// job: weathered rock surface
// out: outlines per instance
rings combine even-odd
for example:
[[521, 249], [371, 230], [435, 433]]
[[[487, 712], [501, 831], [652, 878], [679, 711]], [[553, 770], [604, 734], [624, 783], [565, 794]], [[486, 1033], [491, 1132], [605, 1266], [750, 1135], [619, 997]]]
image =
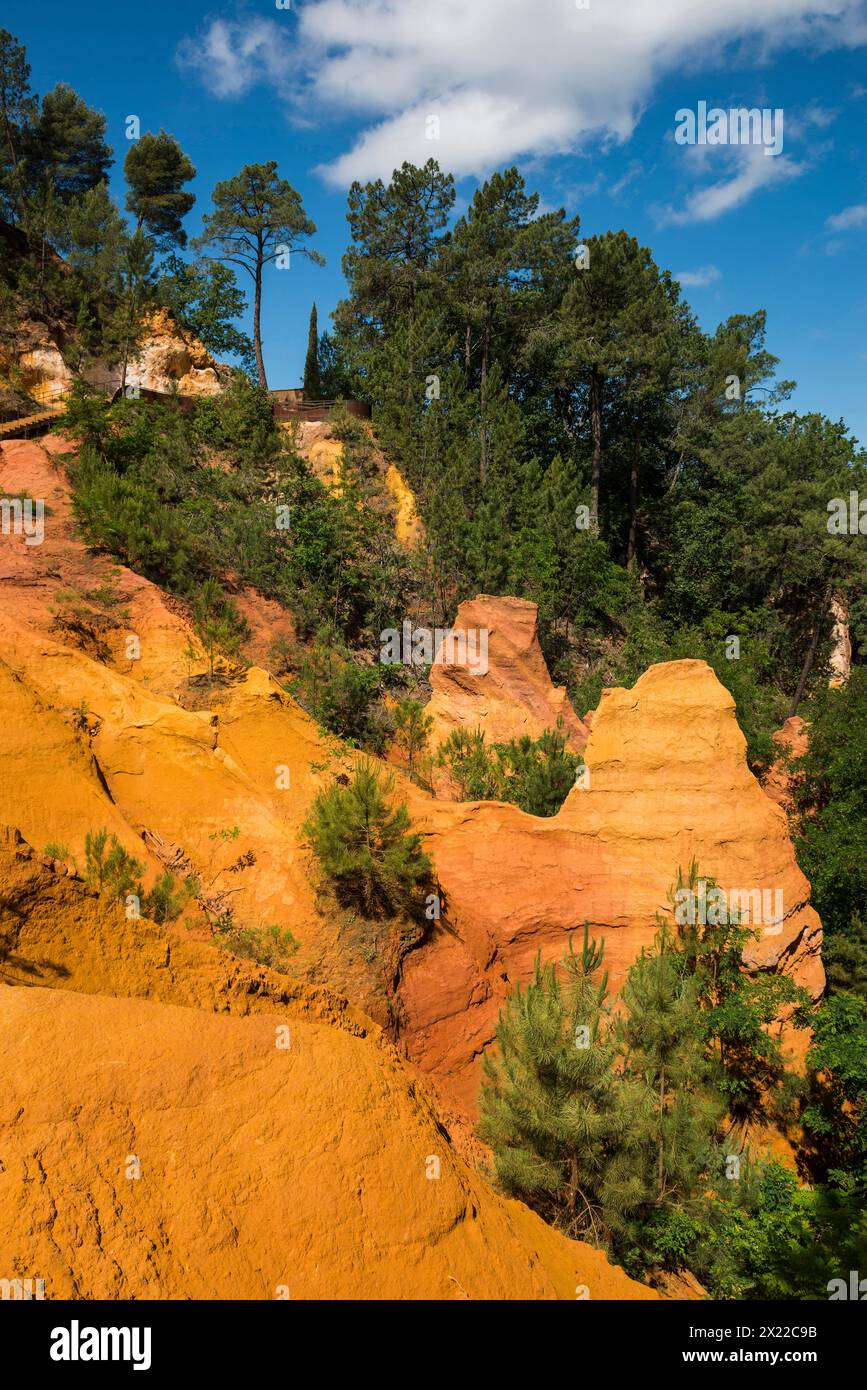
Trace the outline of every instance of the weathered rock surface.
[[[397, 467], [386, 459], [371, 427], [368, 423], [365, 427], [368, 438], [369, 463], [368, 484], [376, 482], [366, 504], [392, 517], [396, 543], [408, 550], [415, 550], [421, 542], [423, 529], [412, 490]], [[294, 436], [296, 449], [308, 463], [315, 476], [329, 489], [334, 490], [342, 485], [344, 473], [344, 446], [334, 433], [331, 421], [327, 419], [319, 421], [296, 421], [285, 426]]]
[[790, 813], [793, 807], [789, 759], [798, 759], [806, 753], [808, 746], [808, 730], [804, 720], [796, 715], [788, 718], [780, 729], [773, 734], [773, 741], [780, 750], [780, 754], [764, 776], [762, 784], [765, 791], [786, 813]]
[[[183, 395], [212, 395], [224, 390], [230, 378], [230, 369], [214, 359], [198, 338], [180, 325], [168, 309], [160, 308], [152, 314], [146, 331], [127, 369], [126, 385], [167, 393], [177, 390]], [[49, 399], [63, 393], [71, 384], [75, 375], [64, 358], [64, 343], [45, 324], [34, 320], [24, 320], [17, 325], [14, 340], [0, 354], [0, 376], [5, 376], [14, 368], [19, 377], [22, 388], [37, 399]], [[82, 374], [91, 382], [118, 387], [122, 375], [120, 365], [96, 362]]]
[[537, 820], [508, 805], [487, 803], [432, 803], [417, 795], [412, 803], [413, 818], [426, 832], [444, 894], [446, 925], [436, 924], [430, 943], [406, 959], [402, 987], [408, 1051], [451, 1101], [470, 1112], [479, 1084], [478, 1058], [492, 1038], [499, 1003], [515, 982], [528, 974], [538, 950], [544, 960], [561, 956], [568, 932], [588, 924], [602, 939], [614, 989], [643, 945], [649, 944], [679, 868], [687, 872], [692, 861], [726, 891], [781, 890], [784, 921], [763, 926], [745, 956], [752, 968], [785, 971], [817, 996], [823, 986], [820, 922], [809, 902], [809, 884], [797, 866], [783, 811], [771, 801], [750, 772], [732, 698], [705, 662], [680, 661], [652, 666], [631, 689], [604, 690], [585, 751], [590, 787], [573, 789], [557, 817]]
[[[147, 865], [146, 881], [163, 868], [151, 833], [186, 857], [210, 892], [226, 891], [241, 926], [289, 926], [301, 943], [297, 973], [346, 994], [384, 1023], [389, 1015], [385, 984], [374, 999], [362, 940], [356, 953], [342, 922], [317, 908], [314, 867], [300, 830], [315, 792], [352, 766], [352, 752], [336, 748], [265, 670], [255, 668], [190, 700], [186, 651], [192, 637], [183, 611], [148, 582], [88, 550], [73, 537], [64, 472], [51, 461], [63, 442], [49, 440], [0, 448], [0, 492], [44, 497], [51, 507], [43, 545], [28, 547], [20, 536], [0, 536], [0, 821], [17, 826], [37, 849], [55, 840], [83, 863], [84, 834], [103, 825]], [[573, 790], [557, 817], [541, 821], [502, 804], [436, 802], [397, 775], [416, 825], [425, 832], [443, 890], [445, 917], [404, 961], [396, 1005], [401, 1044], [438, 1090], [444, 1113], [471, 1116], [478, 1085], [479, 1057], [493, 1036], [498, 1005], [513, 983], [528, 973], [538, 949], [546, 960], [561, 955], [568, 932], [588, 922], [604, 939], [614, 987], [652, 932], [674, 878], [693, 861], [726, 890], [780, 890], [784, 896], [782, 930], [764, 933], [748, 953], [751, 967], [786, 971], [816, 994], [822, 985], [819, 924], [793, 853], [783, 812], [751, 777], [732, 699], [704, 663], [685, 661], [652, 667], [631, 690], [604, 691], [585, 751], [589, 788]], [[484, 727], [492, 740], [551, 727], [565, 710], [574, 746], [584, 739], [584, 727], [551, 684], [535, 640], [535, 609], [515, 600], [479, 600], [461, 610], [464, 621], [490, 624], [489, 673], [463, 683], [444, 670], [437, 699], [442, 717]], [[112, 581], [121, 597], [106, 613], [124, 616], [95, 636], [66, 618], [65, 591], [84, 596]], [[137, 660], [124, 654], [130, 633], [141, 642]]]
[[852, 646], [849, 619], [849, 610], [847, 604], [840, 597], [831, 600], [831, 610], [833, 618], [832, 639], [832, 650], [829, 661], [831, 674], [829, 685], [838, 688], [847, 682], [851, 673], [852, 659]]
[[0, 1044], [5, 1060], [0, 1106], [0, 1264], [6, 1278], [44, 1279], [46, 1298], [574, 1299], [580, 1284], [595, 1298], [654, 1298], [588, 1246], [562, 1238], [522, 1205], [496, 1197], [459, 1159], [424, 1096], [378, 1028], [327, 991], [307, 990], [261, 969], [219, 959], [211, 948], [170, 936], [143, 920], [134, 923], [32, 854], [13, 832], [0, 837]]
[[489, 743], [505, 742], [526, 734], [533, 738], [561, 724], [569, 748], [579, 751], [587, 741], [588, 731], [571, 707], [565, 689], [553, 686], [538, 641], [537, 606], [526, 600], [481, 595], [460, 604], [453, 627], [456, 632], [487, 634], [487, 672], [476, 671], [468, 665], [433, 664], [429, 677], [433, 693], [425, 713], [434, 720], [428, 742], [434, 750], [456, 727], [471, 731], [481, 727]]
[[154, 391], [169, 392], [176, 388], [181, 395], [200, 396], [216, 395], [224, 389], [230, 377], [229, 369], [216, 361], [198, 338], [180, 325], [169, 310], [160, 308], [152, 315], [145, 335], [127, 372], [127, 384]]

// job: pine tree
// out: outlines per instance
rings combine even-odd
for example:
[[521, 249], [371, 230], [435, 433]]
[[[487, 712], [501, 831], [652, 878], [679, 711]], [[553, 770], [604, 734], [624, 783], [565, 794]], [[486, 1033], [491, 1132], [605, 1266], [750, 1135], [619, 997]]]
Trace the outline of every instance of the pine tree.
[[126, 207], [135, 219], [136, 227], [149, 235], [159, 249], [166, 250], [173, 246], [184, 247], [187, 239], [181, 222], [194, 205], [196, 195], [183, 189], [196, 175], [196, 170], [173, 137], [161, 129], [158, 135], [147, 132], [131, 145], [124, 163], [124, 172], [128, 187]]
[[373, 916], [414, 910], [416, 889], [431, 877], [432, 864], [422, 847], [421, 836], [412, 831], [405, 803], [393, 804], [394, 778], [391, 773], [380, 776], [371, 761], [359, 758], [349, 787], [334, 785], [317, 795], [309, 816], [302, 829], [326, 874], [333, 880], [339, 896]]
[[42, 100], [41, 110], [26, 146], [28, 181], [37, 186], [46, 177], [51, 179], [55, 192], [64, 203], [106, 181], [113, 161], [112, 150], [105, 141], [106, 119], [103, 114], [94, 110], [66, 83], [58, 83], [53, 90], [46, 93]]
[[204, 217], [204, 232], [193, 243], [197, 249], [213, 249], [218, 259], [243, 267], [254, 281], [253, 341], [260, 386], [267, 388], [261, 336], [261, 313], [263, 269], [279, 257], [298, 253], [320, 265], [325, 264], [322, 255], [303, 244], [303, 239], [315, 234], [316, 224], [305, 214], [300, 195], [287, 181], [279, 177], [276, 161], [246, 166], [234, 178], [217, 183], [212, 194], [214, 211]]
[[[716, 1083], [735, 1121], [745, 1121], [762, 1108], [768, 1096], [786, 1077], [786, 1066], [778, 1040], [769, 1028], [786, 1011], [809, 1004], [809, 994], [787, 975], [763, 971], [748, 974], [743, 967], [745, 948], [760, 936], [760, 928], [741, 925], [736, 911], [726, 906], [718, 911], [711, 905], [704, 915], [708, 921], [688, 920], [688, 914], [674, 911], [678, 944], [687, 968], [695, 980], [697, 1006], [708, 1052], [717, 1069]], [[670, 897], [671, 904], [689, 902], [681, 896], [688, 890], [694, 905], [700, 895], [713, 905], [718, 887], [712, 878], [702, 878], [694, 861], [685, 875], [680, 869]], [[795, 1026], [804, 1026], [800, 1014], [794, 1013]]]
[[[610, 391], [615, 403], [622, 404], [624, 381], [637, 399], [659, 377], [664, 383], [676, 357], [679, 323], [676, 308], [679, 291], [668, 272], [660, 273], [647, 249], [623, 231], [587, 239], [588, 265], [575, 270], [570, 287], [565, 294], [549, 341], [557, 386], [580, 395], [591, 430], [590, 533], [599, 535], [606, 416], [611, 413]], [[640, 456], [633, 452], [629, 470], [634, 469], [633, 512], [637, 503]], [[642, 444], [638, 424], [632, 434]]]
[[656, 934], [651, 951], [645, 949], [629, 969], [621, 996], [627, 1012], [618, 1018], [617, 1033], [622, 1059], [622, 1074], [644, 1092], [639, 1126], [641, 1162], [635, 1166], [643, 1189], [642, 1200], [619, 1235], [643, 1244], [642, 1227], [657, 1233], [673, 1219], [673, 1213], [698, 1211], [714, 1164], [713, 1140], [725, 1108], [715, 1091], [699, 1009], [700, 982], [690, 972], [687, 957], [677, 947], [672, 933], [663, 921]]
[[395, 742], [406, 752], [408, 771], [412, 778], [416, 759], [426, 744], [428, 735], [433, 725], [433, 719], [425, 714], [424, 707], [420, 702], [410, 699], [405, 699], [397, 702], [393, 711], [393, 719], [395, 731]]
[[640, 1192], [631, 1174], [636, 1091], [614, 1074], [617, 1051], [607, 999], [607, 973], [601, 973], [602, 947], [589, 939], [586, 925], [582, 949], [577, 953], [571, 944], [560, 966], [536, 959], [533, 976], [524, 989], [519, 982], [501, 1010], [496, 1032], [497, 1052], [484, 1058], [484, 1077], [479, 1102], [479, 1136], [493, 1149], [496, 1176], [503, 1189], [525, 1201], [572, 1237], [588, 1235], [601, 1244], [609, 1240], [612, 1226], [623, 1219]]
[[322, 398], [322, 388], [319, 367], [319, 345], [316, 302], [312, 306], [309, 322], [307, 351], [305, 361], [303, 380], [303, 395], [306, 400], [318, 400]]
[[30, 67], [26, 60], [26, 50], [9, 31], [0, 28], [0, 208], [13, 224], [17, 219], [22, 191], [21, 168], [28, 133], [38, 114], [38, 101], [29, 88]]

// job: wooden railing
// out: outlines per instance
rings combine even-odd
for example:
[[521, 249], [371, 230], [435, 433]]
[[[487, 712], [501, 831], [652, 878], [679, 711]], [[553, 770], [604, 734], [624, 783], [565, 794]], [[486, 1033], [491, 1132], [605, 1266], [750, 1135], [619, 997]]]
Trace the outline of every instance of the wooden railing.
[[[283, 392], [271, 392], [272, 411], [276, 420], [306, 420], [312, 422], [324, 421], [329, 417], [338, 404], [337, 400], [331, 399], [315, 400], [283, 399]], [[341, 402], [348, 414], [360, 419], [370, 420], [371, 416], [371, 406], [365, 402], [352, 399], [346, 399]]]

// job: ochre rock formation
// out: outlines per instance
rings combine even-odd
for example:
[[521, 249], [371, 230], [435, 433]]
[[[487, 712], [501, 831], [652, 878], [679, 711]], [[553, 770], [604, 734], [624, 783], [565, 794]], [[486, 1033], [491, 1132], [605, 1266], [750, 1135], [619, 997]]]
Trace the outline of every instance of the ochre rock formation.
[[832, 639], [832, 649], [829, 661], [831, 673], [830, 684], [832, 688], [839, 688], [847, 682], [851, 673], [852, 657], [852, 647], [849, 620], [849, 609], [845, 601], [838, 597], [831, 600], [831, 610], [833, 618]]
[[[367, 505], [392, 515], [395, 541], [406, 550], [416, 550], [424, 533], [414, 494], [398, 468], [386, 459], [369, 424], [363, 427], [368, 435], [369, 465], [368, 483], [374, 481], [378, 483], [367, 500]], [[294, 434], [295, 446], [316, 477], [331, 491], [342, 486], [344, 473], [344, 446], [334, 433], [331, 420], [301, 421], [287, 422], [285, 428]]]
[[[230, 368], [216, 361], [196, 336], [180, 325], [167, 308], [154, 311], [127, 367], [126, 384], [164, 393], [177, 389], [182, 395], [212, 395], [224, 390], [230, 378]], [[26, 319], [18, 322], [12, 342], [0, 352], [0, 376], [5, 376], [14, 368], [22, 389], [37, 399], [50, 399], [68, 390], [75, 376], [64, 357], [65, 345], [59, 332], [55, 335], [46, 325], [38, 321]], [[118, 387], [123, 370], [120, 364], [98, 362], [84, 370], [83, 376], [94, 383]]]
[[[653, 666], [631, 689], [604, 691], [585, 750], [590, 786], [574, 789], [558, 815], [542, 821], [503, 804], [436, 802], [397, 773], [397, 786], [434, 859], [444, 901], [444, 917], [404, 960], [395, 1000], [387, 997], [388, 982], [373, 988], [361, 941], [357, 953], [336, 913], [318, 910], [315, 866], [300, 833], [315, 792], [352, 767], [354, 754], [326, 737], [265, 669], [254, 667], [216, 686], [198, 683], [205, 665], [186, 656], [192, 635], [183, 609], [147, 581], [89, 550], [72, 535], [67, 484], [56, 456], [65, 444], [51, 439], [0, 448], [0, 494], [43, 497], [50, 506], [43, 545], [28, 547], [21, 536], [0, 536], [0, 822], [16, 826], [39, 851], [54, 840], [82, 864], [85, 833], [104, 826], [144, 863], [147, 884], [177, 854], [187, 861], [211, 894], [225, 893], [242, 927], [289, 926], [300, 942], [297, 975], [350, 997], [383, 1024], [391, 1018], [410, 1059], [435, 1085], [446, 1114], [469, 1117], [478, 1088], [479, 1058], [493, 1037], [498, 1005], [516, 980], [526, 976], [538, 949], [545, 959], [561, 956], [568, 932], [588, 922], [603, 937], [615, 989], [642, 945], [649, 942], [675, 876], [694, 860], [726, 890], [780, 889], [784, 898], [781, 931], [764, 932], [747, 954], [751, 967], [786, 971], [816, 994], [821, 989], [820, 928], [787, 834], [785, 816], [750, 774], [732, 699], [704, 662], [686, 661]], [[434, 667], [434, 708], [471, 728], [481, 724], [492, 740], [551, 727], [563, 712], [574, 745], [584, 740], [584, 727], [551, 684], [535, 639], [535, 608], [515, 600], [479, 600], [461, 609], [462, 621], [489, 625], [489, 673], [465, 683]], [[114, 584], [119, 601], [102, 608], [102, 626], [85, 616], [95, 607], [86, 596]], [[125, 654], [129, 634], [139, 638], [138, 658]], [[97, 992], [85, 978], [78, 990]]]
[[762, 784], [766, 794], [788, 813], [793, 810], [791, 779], [789, 760], [800, 758], [806, 753], [808, 746], [808, 730], [804, 720], [796, 715], [788, 718], [780, 729], [773, 734], [773, 741], [780, 750], [780, 754], [763, 778]]
[[656, 914], [666, 911], [669, 891], [680, 867], [686, 873], [692, 860], [725, 891], [781, 890], [784, 921], [763, 926], [744, 956], [752, 968], [785, 971], [817, 996], [823, 987], [820, 922], [809, 902], [809, 884], [797, 866], [783, 811], [770, 800], [748, 768], [733, 699], [705, 662], [684, 660], [652, 666], [631, 689], [604, 690], [584, 753], [590, 786], [572, 789], [558, 816], [534, 819], [510, 805], [486, 803], [439, 804], [415, 794], [410, 807], [417, 826], [425, 830], [444, 896], [444, 922], [436, 923], [429, 943], [406, 958], [401, 989], [408, 1054], [432, 1075], [446, 1100], [470, 1113], [479, 1084], [479, 1056], [492, 1040], [499, 1003], [516, 981], [529, 975], [537, 950], [545, 960], [562, 956], [568, 932], [588, 924], [603, 939], [612, 987], [617, 990], [630, 963], [654, 935]]
[[385, 483], [393, 501], [395, 512], [395, 538], [399, 544], [410, 550], [415, 550], [420, 545], [423, 533], [423, 527], [418, 512], [414, 494], [396, 465], [389, 463], [385, 473]]
[[169, 936], [143, 919], [135, 923], [33, 854], [13, 831], [0, 836], [0, 1043], [5, 1061], [0, 1106], [0, 1265], [7, 1278], [43, 1279], [45, 1298], [174, 1299], [574, 1299], [580, 1288], [592, 1298], [654, 1298], [591, 1247], [561, 1237], [521, 1204], [498, 1198], [457, 1156], [423, 1093], [378, 1028], [327, 991], [305, 989], [267, 971], [221, 958], [209, 947]]
[[151, 315], [145, 333], [127, 370], [127, 384], [154, 391], [169, 392], [176, 388], [181, 395], [204, 396], [219, 394], [228, 383], [230, 372], [223, 364], [218, 363], [195, 335], [182, 327], [168, 309], [160, 308]]
[[546, 730], [561, 725], [569, 748], [579, 751], [587, 741], [588, 731], [570, 705], [565, 689], [552, 684], [538, 640], [537, 605], [517, 598], [480, 595], [459, 605], [453, 628], [457, 632], [487, 633], [487, 670], [483, 673], [465, 665], [451, 665], [436, 661], [429, 676], [433, 694], [425, 712], [434, 720], [428, 742], [433, 750], [457, 728], [483, 730], [488, 743], [503, 742], [526, 735], [536, 739]]

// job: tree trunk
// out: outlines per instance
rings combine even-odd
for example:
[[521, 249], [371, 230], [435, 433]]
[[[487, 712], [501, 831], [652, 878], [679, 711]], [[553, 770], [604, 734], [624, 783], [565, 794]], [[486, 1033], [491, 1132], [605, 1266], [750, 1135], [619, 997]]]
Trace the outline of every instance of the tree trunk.
[[570, 1157], [570, 1175], [567, 1190], [567, 1204], [570, 1214], [574, 1214], [578, 1189], [578, 1169], [576, 1156], [573, 1153]]
[[260, 247], [255, 270], [255, 287], [253, 324], [254, 346], [259, 383], [266, 391], [268, 386], [262, 351], [261, 330], [261, 300], [263, 255]]
[[467, 386], [469, 386], [471, 371], [472, 338], [471, 325], [467, 322], [465, 333], [464, 361], [465, 369], [465, 377]]
[[484, 489], [486, 480], [488, 457], [488, 449], [486, 407], [486, 398], [488, 371], [489, 342], [490, 338], [489, 327], [486, 323], [483, 339], [483, 348], [480, 389], [480, 408], [481, 420], [480, 443], [480, 482]]
[[591, 371], [590, 398], [591, 422], [593, 445], [591, 484], [590, 525], [591, 534], [596, 538], [599, 533], [599, 502], [601, 467], [602, 437], [601, 392], [601, 378], [595, 365]]
[[638, 425], [636, 424], [634, 434], [629, 487], [629, 529], [627, 547], [627, 569], [634, 570], [636, 559], [638, 483], [639, 477], [640, 446]]
[[789, 712], [789, 717], [795, 715], [803, 697], [804, 691], [815, 661], [823, 627], [823, 618], [827, 611], [829, 598], [826, 590], [822, 596], [816, 610], [814, 629]]
[[133, 321], [136, 307], [136, 298], [134, 294], [131, 298], [129, 314], [128, 313], [125, 334], [121, 387], [121, 395], [125, 397], [130, 344], [132, 333]]

